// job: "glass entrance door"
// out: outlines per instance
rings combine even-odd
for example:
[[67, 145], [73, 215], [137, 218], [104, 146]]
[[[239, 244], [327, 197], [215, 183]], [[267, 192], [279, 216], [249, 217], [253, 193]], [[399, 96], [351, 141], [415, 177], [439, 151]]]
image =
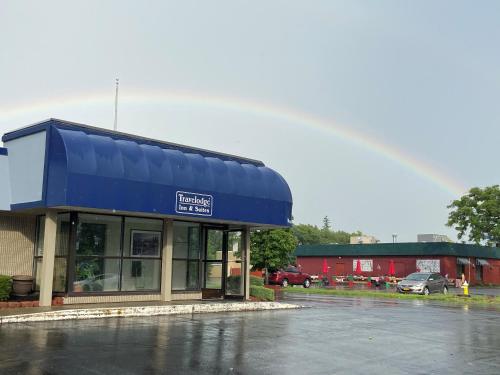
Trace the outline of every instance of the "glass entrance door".
[[206, 228], [205, 245], [204, 270], [204, 285], [203, 298], [219, 298], [223, 296], [223, 277], [224, 273], [223, 266], [223, 259], [226, 246], [225, 241], [225, 235], [223, 229], [218, 229]]
[[204, 278], [203, 298], [219, 298], [223, 297], [232, 298], [244, 297], [245, 282], [244, 277], [245, 274], [243, 256], [243, 233], [240, 231], [231, 231], [215, 228], [206, 228], [205, 237]]

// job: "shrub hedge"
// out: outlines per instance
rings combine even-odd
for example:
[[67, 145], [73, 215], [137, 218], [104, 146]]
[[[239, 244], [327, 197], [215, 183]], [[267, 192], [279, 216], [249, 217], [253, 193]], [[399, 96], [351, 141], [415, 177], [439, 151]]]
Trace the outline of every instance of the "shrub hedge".
[[252, 275], [250, 275], [250, 285], [259, 286], [263, 286], [264, 284], [264, 279], [261, 277], [256, 276]]
[[262, 286], [250, 285], [250, 295], [254, 297], [258, 298], [262, 300], [273, 301], [275, 300], [275, 297], [274, 290], [263, 287]]
[[9, 298], [12, 286], [12, 278], [9, 276], [4, 275], [0, 275], [0, 301], [2, 300], [6, 300]]

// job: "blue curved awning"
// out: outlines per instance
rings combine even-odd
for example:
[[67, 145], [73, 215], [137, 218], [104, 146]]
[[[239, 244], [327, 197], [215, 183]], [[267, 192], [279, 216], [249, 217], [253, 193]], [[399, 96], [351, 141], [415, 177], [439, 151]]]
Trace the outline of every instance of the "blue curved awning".
[[291, 192], [285, 180], [279, 174], [258, 161], [186, 147], [56, 120], [51, 120], [47, 139], [46, 176], [44, 184], [45, 206], [50, 207], [78, 207], [144, 213], [196, 217], [235, 222], [282, 226], [290, 225], [292, 202]]

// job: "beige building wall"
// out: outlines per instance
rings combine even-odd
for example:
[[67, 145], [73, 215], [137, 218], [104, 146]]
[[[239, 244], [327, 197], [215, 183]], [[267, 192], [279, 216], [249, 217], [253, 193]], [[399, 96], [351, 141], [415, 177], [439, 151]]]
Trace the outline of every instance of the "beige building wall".
[[0, 274], [7, 275], [32, 275], [33, 271], [33, 265], [34, 247], [36, 232], [36, 217], [10, 213], [10, 212], [0, 212]]
[[133, 302], [161, 301], [161, 298], [160, 294], [152, 294], [138, 295], [133, 294], [129, 295], [114, 295], [92, 296], [71, 296], [63, 297], [63, 304], [85, 304], [108, 303]]
[[[86, 296], [67, 296], [63, 297], [63, 304], [84, 304], [107, 303], [130, 302], [162, 301], [161, 294], [141, 294], [119, 295]], [[181, 301], [202, 300], [202, 293], [197, 291], [193, 291], [191, 292], [177, 293], [172, 293], [169, 300], [174, 301]]]

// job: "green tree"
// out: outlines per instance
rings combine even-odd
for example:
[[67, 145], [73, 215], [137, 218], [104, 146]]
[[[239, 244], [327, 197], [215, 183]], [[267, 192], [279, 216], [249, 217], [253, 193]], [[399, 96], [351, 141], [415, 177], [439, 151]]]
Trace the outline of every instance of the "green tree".
[[469, 192], [458, 200], [454, 200], [448, 207], [451, 211], [449, 214], [447, 225], [457, 230], [459, 239], [468, 234], [468, 239], [478, 244], [486, 242], [487, 244], [500, 243], [500, 189], [498, 184], [493, 186], [482, 188], [475, 187], [470, 189]]
[[291, 229], [293, 234], [297, 239], [299, 244], [320, 244], [322, 236], [321, 231], [318, 227], [308, 224], [296, 224]]
[[293, 262], [294, 260], [294, 251], [298, 243], [296, 238], [289, 229], [274, 229], [270, 230], [264, 230], [252, 232], [251, 237], [251, 263], [255, 269], [256, 268], [265, 269], [266, 283], [268, 282], [268, 272], [269, 268], [274, 269], [283, 267]]
[[360, 231], [353, 233], [342, 231], [333, 231], [324, 227], [321, 229], [316, 226], [308, 224], [297, 224], [292, 227], [292, 232], [297, 239], [299, 244], [305, 245], [324, 244], [349, 244], [351, 235], [361, 235]]
[[322, 230], [325, 231], [330, 231], [331, 227], [331, 222], [327, 215], [323, 219], [323, 225]]

